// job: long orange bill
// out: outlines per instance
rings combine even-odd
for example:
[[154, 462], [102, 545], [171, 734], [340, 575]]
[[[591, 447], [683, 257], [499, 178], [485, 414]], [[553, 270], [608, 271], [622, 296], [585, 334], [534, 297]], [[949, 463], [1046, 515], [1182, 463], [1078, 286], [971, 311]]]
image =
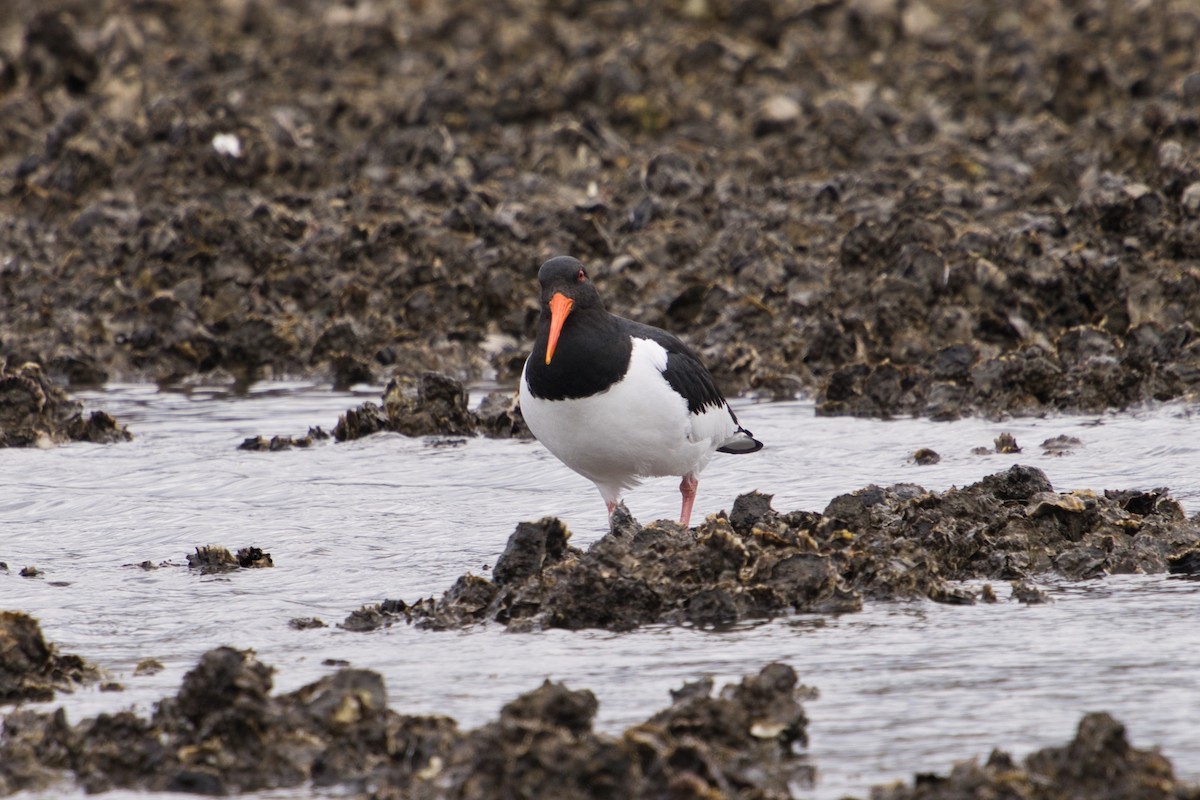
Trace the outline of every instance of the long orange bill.
[[550, 300], [549, 305], [551, 312], [551, 323], [546, 353], [546, 364], [550, 365], [564, 322], [574, 306], [573, 300], [560, 293], [556, 293]]

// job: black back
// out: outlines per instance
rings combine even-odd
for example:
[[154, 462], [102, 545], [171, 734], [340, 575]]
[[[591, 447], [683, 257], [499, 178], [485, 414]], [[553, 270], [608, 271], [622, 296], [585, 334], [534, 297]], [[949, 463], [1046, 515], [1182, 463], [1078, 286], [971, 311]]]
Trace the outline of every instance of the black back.
[[711, 374], [692, 350], [672, 334], [657, 328], [621, 318], [617, 318], [629, 335], [654, 341], [667, 351], [667, 364], [663, 374], [673, 389], [687, 400], [689, 412], [697, 415], [710, 407], [719, 408], [727, 405]]

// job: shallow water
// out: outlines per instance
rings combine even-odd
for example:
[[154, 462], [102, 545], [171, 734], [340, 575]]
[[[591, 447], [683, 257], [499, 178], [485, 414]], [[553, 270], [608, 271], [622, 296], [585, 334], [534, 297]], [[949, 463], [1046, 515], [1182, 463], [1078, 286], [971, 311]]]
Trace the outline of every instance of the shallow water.
[[[553, 631], [511, 636], [495, 626], [445, 634], [402, 627], [352, 634], [334, 626], [361, 604], [440, 593], [462, 572], [491, 566], [518, 520], [561, 515], [584, 548], [603, 534], [605, 506], [591, 484], [566, 470], [535, 443], [474, 439], [452, 446], [388, 435], [269, 454], [235, 450], [248, 435], [301, 434], [312, 424], [330, 429], [343, 410], [378, 396], [378, 389], [343, 394], [304, 384], [274, 384], [235, 398], [218, 389], [166, 394], [146, 385], [121, 385], [82, 395], [89, 408], [103, 408], [127, 423], [136, 436], [131, 444], [0, 451], [0, 538], [0, 606], [37, 616], [48, 639], [110, 671], [127, 689], [107, 694], [90, 688], [58, 697], [72, 720], [132, 706], [146, 714], [212, 646], [251, 647], [276, 670], [276, 690], [289, 691], [332, 671], [327, 658], [382, 672], [396, 712], [450, 714], [466, 729], [494, 718], [501, 705], [549, 678], [594, 691], [601, 702], [597, 726], [614, 734], [669, 703], [668, 690], [708, 673], [720, 684], [782, 659], [821, 695], [807, 704], [810, 759], [820, 775], [814, 788], [796, 787], [797, 797], [866, 796], [870, 787], [1004, 748], [1015, 755], [1067, 742], [1085, 711], [1107, 710], [1127, 725], [1135, 746], [1160, 745], [1182, 778], [1200, 781], [1200, 724], [1197, 720], [1200, 584], [1149, 575], [1047, 585], [1055, 603], [1027, 608], [1007, 600], [1008, 586], [996, 586], [1001, 604], [954, 608], [928, 602], [871, 604], [861, 613], [832, 617], [802, 615], [716, 632], [658, 626], [624, 634]], [[768, 447], [752, 457], [717, 457], [702, 477], [694, 519], [730, 506], [736, 494], [755, 488], [775, 495], [774, 508], [822, 510], [833, 496], [874, 483], [913, 482], [937, 491], [1019, 464], [1040, 466], [1059, 490], [1169, 487], [1190, 516], [1200, 511], [1200, 447], [1194, 433], [1196, 407], [1172, 405], [1121, 415], [943, 423], [814, 417], [811, 403], [742, 404], [738, 416]], [[185, 566], [188, 551], [207, 544], [260, 547], [272, 554], [277, 567], [220, 576], [194, 576]], [[673, 517], [678, 510], [677, 480], [650, 481], [625, 498], [637, 518]], [[972, 455], [1006, 430], [1025, 448], [1019, 455]], [[1084, 444], [1067, 456], [1043, 455], [1039, 442], [1060, 434], [1077, 436]], [[918, 447], [931, 447], [943, 456], [938, 465], [917, 467], [908, 458]], [[158, 675], [133, 677], [136, 662], [153, 656], [167, 667]], [[289, 618], [320, 616], [331, 627], [296, 632]], [[260, 797], [324, 797], [308, 787]], [[27, 564], [44, 571], [38, 579], [16, 575]], [[171, 564], [150, 571], [134, 566], [146, 560]]]

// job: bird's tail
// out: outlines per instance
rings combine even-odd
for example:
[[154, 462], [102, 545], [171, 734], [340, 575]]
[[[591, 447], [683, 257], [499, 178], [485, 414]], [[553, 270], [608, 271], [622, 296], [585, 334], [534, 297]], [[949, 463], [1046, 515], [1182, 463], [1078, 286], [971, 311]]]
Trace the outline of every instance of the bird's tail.
[[717, 452], [736, 454], [744, 454], [756, 452], [763, 448], [763, 443], [755, 438], [749, 431], [739, 426], [733, 435], [717, 448]]

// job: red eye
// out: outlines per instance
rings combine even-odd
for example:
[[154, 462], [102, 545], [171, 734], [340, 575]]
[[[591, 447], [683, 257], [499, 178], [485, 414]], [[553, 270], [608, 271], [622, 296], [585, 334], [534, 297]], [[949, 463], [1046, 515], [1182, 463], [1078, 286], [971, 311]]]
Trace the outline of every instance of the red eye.
[[577, 282], [581, 283], [585, 281], [587, 276], [584, 270], [580, 269], [577, 274]]

